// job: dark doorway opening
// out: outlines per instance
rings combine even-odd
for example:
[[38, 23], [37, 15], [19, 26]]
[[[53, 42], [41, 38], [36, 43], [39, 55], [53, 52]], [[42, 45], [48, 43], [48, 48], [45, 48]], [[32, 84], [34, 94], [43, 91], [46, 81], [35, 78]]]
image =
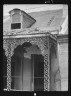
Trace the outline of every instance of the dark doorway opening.
[[40, 55], [39, 48], [37, 48], [37, 46], [32, 45], [29, 43], [25, 43], [21, 46], [18, 46], [14, 51], [14, 55], [12, 56], [11, 65], [11, 80], [12, 78], [11, 83], [11, 89], [25, 91], [44, 91], [44, 57], [42, 55], [41, 53]]
[[32, 56], [31, 54], [32, 58], [34, 69], [34, 91], [44, 91], [44, 59], [42, 55], [41, 54], [37, 55], [39, 54], [32, 54]]

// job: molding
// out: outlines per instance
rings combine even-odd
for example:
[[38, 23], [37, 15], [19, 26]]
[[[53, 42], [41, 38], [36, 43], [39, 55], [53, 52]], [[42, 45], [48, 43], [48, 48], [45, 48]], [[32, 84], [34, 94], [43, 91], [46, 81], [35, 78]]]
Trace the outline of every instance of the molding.
[[68, 43], [68, 34], [63, 34], [65, 35], [61, 34], [63, 35], [58, 35], [57, 38], [57, 42], [60, 43]]
[[57, 40], [59, 44], [62, 43], [68, 43], [68, 39], [61, 39]]
[[35, 29], [31, 30], [30, 29], [28, 30], [14, 30], [10, 32], [11, 33], [7, 35], [3, 35], [3, 39], [6, 38], [19, 38], [32, 37], [38, 37], [49, 36], [54, 39], [56, 40], [58, 38], [56, 36], [48, 32], [37, 30], [35, 32]]
[[68, 34], [58, 34], [57, 37], [57, 39], [66, 38], [68, 38]]

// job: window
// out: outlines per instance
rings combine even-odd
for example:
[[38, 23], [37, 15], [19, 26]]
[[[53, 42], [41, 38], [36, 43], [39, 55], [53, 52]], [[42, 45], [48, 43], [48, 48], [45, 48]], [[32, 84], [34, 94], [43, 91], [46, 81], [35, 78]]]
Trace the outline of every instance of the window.
[[11, 25], [11, 29], [20, 29], [21, 27], [21, 23], [12, 23]]
[[31, 27], [36, 21], [36, 20], [23, 11], [19, 9], [14, 9], [9, 12], [10, 14], [11, 19], [10, 17], [11, 20], [11, 29], [22, 29]]
[[15, 14], [13, 15], [12, 16], [12, 20], [11, 25], [11, 29], [20, 29], [21, 27], [21, 15], [19, 14]]

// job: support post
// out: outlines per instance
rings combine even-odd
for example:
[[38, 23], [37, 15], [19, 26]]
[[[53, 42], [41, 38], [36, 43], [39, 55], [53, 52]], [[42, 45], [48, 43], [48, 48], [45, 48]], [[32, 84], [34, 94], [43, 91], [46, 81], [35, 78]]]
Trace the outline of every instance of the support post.
[[8, 43], [8, 49], [7, 62], [7, 90], [10, 91], [11, 89], [11, 47], [9, 41]]
[[49, 70], [50, 72], [49, 67], [49, 44], [47, 38], [42, 45], [44, 47], [41, 48], [42, 54], [44, 57], [44, 91], [50, 91], [50, 79], [49, 72], [50, 74]]

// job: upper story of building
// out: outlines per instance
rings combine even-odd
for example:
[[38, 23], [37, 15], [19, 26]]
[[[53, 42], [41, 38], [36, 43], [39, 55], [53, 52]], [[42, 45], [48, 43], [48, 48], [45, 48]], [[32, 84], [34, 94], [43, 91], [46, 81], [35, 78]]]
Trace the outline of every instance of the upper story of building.
[[[63, 6], [63, 8], [58, 9], [58, 8], [50, 10], [46, 9], [48, 10], [41, 11], [33, 12], [28, 13], [23, 10], [16, 8], [10, 11], [9, 10], [9, 14], [8, 16], [4, 16], [3, 23], [3, 36], [12, 35], [16, 35], [29, 34], [40, 33], [44, 33], [59, 34], [67, 34], [68, 36], [68, 13], [67, 15], [68, 11], [66, 7], [69, 7], [67, 6]], [[66, 14], [64, 14], [64, 11], [66, 11]]]

